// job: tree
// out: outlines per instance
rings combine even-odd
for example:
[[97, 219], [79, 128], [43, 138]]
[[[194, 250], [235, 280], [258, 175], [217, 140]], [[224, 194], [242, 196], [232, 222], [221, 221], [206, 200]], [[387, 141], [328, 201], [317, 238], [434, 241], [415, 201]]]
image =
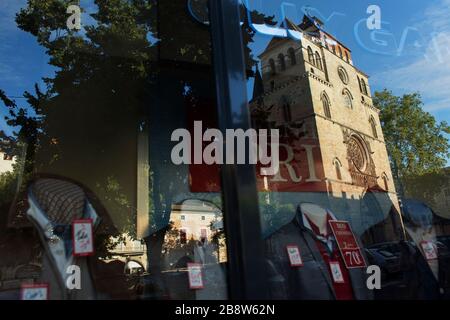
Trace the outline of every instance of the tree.
[[[450, 188], [450, 168], [444, 168], [444, 169], [434, 172], [421, 175], [410, 175], [404, 179], [405, 189], [405, 195], [409, 198], [422, 201], [432, 208], [435, 212], [439, 212], [439, 208], [445, 207], [446, 198], [441, 196], [441, 193]], [[447, 212], [441, 212], [442, 215], [447, 215]]]
[[403, 183], [407, 177], [417, 175], [422, 175], [427, 173], [436, 172], [445, 167], [448, 160], [450, 144], [448, 138], [444, 135], [450, 133], [450, 126], [445, 122], [439, 122], [429, 113], [423, 110], [423, 103], [419, 93], [406, 94], [400, 97], [385, 89], [380, 92], [375, 92], [373, 100], [375, 106], [381, 110], [380, 119], [393, 172], [398, 184], [400, 194], [404, 196]]

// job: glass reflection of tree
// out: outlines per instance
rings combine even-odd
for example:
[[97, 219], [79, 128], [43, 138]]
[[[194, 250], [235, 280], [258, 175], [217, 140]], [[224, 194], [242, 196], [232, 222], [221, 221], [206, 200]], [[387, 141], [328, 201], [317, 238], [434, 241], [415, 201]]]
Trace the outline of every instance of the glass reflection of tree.
[[[91, 15], [96, 23], [84, 27], [84, 32], [77, 33], [66, 30], [66, 10], [71, 1], [47, 0], [28, 0], [27, 5], [15, 16], [18, 28], [35, 36], [39, 44], [45, 48], [50, 58], [49, 64], [56, 68], [55, 77], [44, 79], [48, 92], [42, 93], [36, 85], [35, 94], [24, 93], [28, 107], [19, 106], [2, 92], [0, 96], [3, 103], [9, 110], [8, 124], [19, 131], [12, 136], [1, 133], [2, 148], [6, 143], [18, 157], [18, 162], [24, 162], [25, 174], [57, 168], [62, 172], [72, 172], [75, 177], [82, 171], [81, 177], [91, 173], [95, 191], [108, 195], [102, 200], [125, 213], [133, 209], [129, 194], [124, 193], [124, 183], [131, 172], [106, 165], [94, 165], [94, 169], [90, 164], [107, 164], [111, 162], [110, 154], [116, 154], [122, 161], [131, 149], [123, 147], [137, 130], [144, 103], [145, 90], [151, 70], [150, 63], [155, 54], [154, 43], [149, 40], [156, 23], [154, 17], [154, 4], [148, 1], [96, 0], [97, 12]], [[133, 216], [129, 214], [120, 214], [118, 224], [124, 227], [121, 231], [133, 234], [135, 229]], [[26, 159], [20, 159], [19, 144], [27, 145]], [[129, 137], [119, 137], [123, 132], [129, 132]], [[79, 160], [78, 168], [71, 158]], [[35, 160], [39, 152], [39, 161]]]
[[[61, 172], [73, 171], [74, 176], [87, 176], [95, 182], [91, 185], [95, 192], [103, 194], [103, 201], [108, 202], [122, 212], [114, 221], [123, 227], [121, 231], [133, 235], [136, 229], [132, 199], [124, 190], [130, 188], [129, 177], [135, 175], [134, 166], [111, 167], [111, 155], [115, 155], [116, 163], [135, 163], [136, 147], [131, 143], [138, 132], [150, 127], [148, 115], [149, 100], [153, 97], [152, 89], [166, 71], [167, 62], [185, 63], [211, 69], [210, 34], [205, 26], [197, 25], [186, 13], [185, 1], [127, 0], [92, 0], [98, 10], [90, 15], [94, 23], [83, 26], [83, 31], [78, 33], [66, 30], [66, 10], [71, 1], [51, 0], [28, 0], [26, 5], [16, 16], [17, 25], [22, 30], [34, 36], [39, 44], [47, 50], [50, 65], [56, 68], [55, 76], [43, 79], [47, 86], [45, 93], [36, 86], [34, 94], [24, 93], [28, 106], [19, 106], [0, 90], [0, 99], [9, 110], [8, 125], [18, 129], [12, 137], [0, 131], [1, 146], [19, 157], [18, 162], [23, 162], [24, 172], [30, 174], [52, 168], [60, 168]], [[169, 214], [177, 188], [177, 184], [186, 183], [187, 176], [176, 169], [168, 179], [162, 175], [161, 166], [151, 166], [149, 175], [151, 180], [149, 192], [151, 215], [155, 216]], [[149, 237], [149, 273], [159, 274], [161, 270], [159, 263], [165, 232], [171, 228], [163, 228]], [[256, 65], [248, 44], [252, 42], [254, 33], [245, 22], [243, 26], [245, 50], [249, 71]], [[262, 19], [268, 24], [274, 24], [273, 17], [266, 17], [254, 11], [255, 20]], [[27, 147], [26, 158], [20, 159], [19, 148], [23, 142]], [[173, 94], [182, 96], [185, 84], [180, 84]], [[9, 184], [12, 179], [1, 177], [2, 183]], [[179, 68], [179, 64], [172, 64], [172, 72]], [[96, 163], [95, 168], [90, 167], [91, 163]], [[39, 161], [35, 160], [39, 151]]]

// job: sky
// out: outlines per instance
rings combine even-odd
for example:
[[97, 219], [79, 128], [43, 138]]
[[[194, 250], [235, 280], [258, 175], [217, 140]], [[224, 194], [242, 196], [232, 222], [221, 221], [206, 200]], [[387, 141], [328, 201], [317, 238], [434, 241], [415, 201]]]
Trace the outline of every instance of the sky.
[[[286, 10], [286, 16], [292, 20], [300, 21], [303, 11], [306, 7], [311, 15], [317, 15], [325, 24], [325, 30], [332, 34], [352, 50], [354, 65], [369, 75], [372, 92], [386, 88], [393, 91], [397, 95], [413, 92], [420, 92], [425, 103], [424, 109], [432, 114], [440, 121], [450, 121], [450, 0], [400, 0], [396, 1], [382, 0], [339, 0], [320, 0], [316, 1], [288, 0], [297, 5], [297, 12]], [[257, 0], [249, 0], [249, 5], [268, 14], [275, 14], [276, 19], [280, 21], [282, 0], [269, 1]], [[366, 11], [370, 5], [377, 5], [381, 9], [382, 30], [369, 30], [366, 26], [366, 22], [370, 15]], [[258, 40], [254, 45], [254, 51], [260, 51]]]
[[[398, 95], [410, 92], [421, 92], [425, 104], [424, 109], [430, 112], [440, 121], [450, 121], [450, 0], [369, 0], [315, 0], [288, 0], [297, 5], [297, 11], [292, 10], [287, 13], [288, 17], [300, 21], [302, 13], [301, 8], [308, 6], [310, 13], [319, 17], [325, 22], [325, 29], [334, 35], [351, 49], [355, 65], [370, 76], [370, 83], [372, 91], [388, 88]], [[43, 86], [42, 77], [52, 75], [54, 71], [48, 64], [48, 57], [42, 47], [38, 45], [34, 37], [18, 29], [14, 21], [15, 13], [26, 4], [26, 0], [0, 0], [0, 88], [10, 96], [21, 96], [25, 90], [32, 90], [34, 82]], [[369, 31], [364, 23], [369, 16], [366, 9], [371, 5], [377, 5], [381, 8], [382, 30]], [[249, 0], [251, 5], [267, 14], [279, 17], [281, 0]], [[6, 110], [0, 106], [0, 129], [7, 130], [3, 117]], [[92, 7], [92, 0], [81, 0], [81, 6]]]

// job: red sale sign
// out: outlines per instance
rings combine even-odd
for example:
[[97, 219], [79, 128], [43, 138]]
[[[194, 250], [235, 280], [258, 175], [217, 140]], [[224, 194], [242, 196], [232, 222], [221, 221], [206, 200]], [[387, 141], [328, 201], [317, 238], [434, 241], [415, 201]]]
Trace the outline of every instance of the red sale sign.
[[345, 221], [329, 221], [329, 223], [344, 261], [347, 269], [356, 268], [362, 268], [366, 267], [366, 264], [360, 248], [353, 233], [349, 222]]

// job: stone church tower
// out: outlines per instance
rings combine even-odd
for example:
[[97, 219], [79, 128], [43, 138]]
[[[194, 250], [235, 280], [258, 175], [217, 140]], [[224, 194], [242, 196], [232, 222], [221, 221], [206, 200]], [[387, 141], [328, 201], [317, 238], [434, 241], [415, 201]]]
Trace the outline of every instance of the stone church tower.
[[[262, 127], [258, 115], [265, 111], [267, 116], [264, 120], [267, 126], [274, 128], [296, 128], [303, 132], [301, 138], [317, 144], [320, 154], [314, 157], [315, 174], [322, 184], [320, 188], [301, 189], [305, 192], [318, 190], [326, 192], [331, 199], [348, 199], [357, 206], [368, 191], [374, 190], [388, 196], [390, 205], [398, 206], [398, 202], [387, 152], [379, 117], [379, 110], [373, 106], [367, 75], [354, 65], [350, 49], [323, 30], [321, 21], [316, 18], [306, 16], [299, 26], [287, 20], [288, 28], [302, 32], [304, 36], [301, 41], [284, 38], [273, 38], [259, 57], [261, 61], [261, 70], [256, 73], [253, 96], [250, 105], [254, 127]], [[354, 208], [353, 212], [360, 212], [362, 208]], [[279, 182], [281, 177], [274, 177]], [[284, 182], [288, 179], [284, 174]], [[299, 191], [295, 189], [285, 191]]]

